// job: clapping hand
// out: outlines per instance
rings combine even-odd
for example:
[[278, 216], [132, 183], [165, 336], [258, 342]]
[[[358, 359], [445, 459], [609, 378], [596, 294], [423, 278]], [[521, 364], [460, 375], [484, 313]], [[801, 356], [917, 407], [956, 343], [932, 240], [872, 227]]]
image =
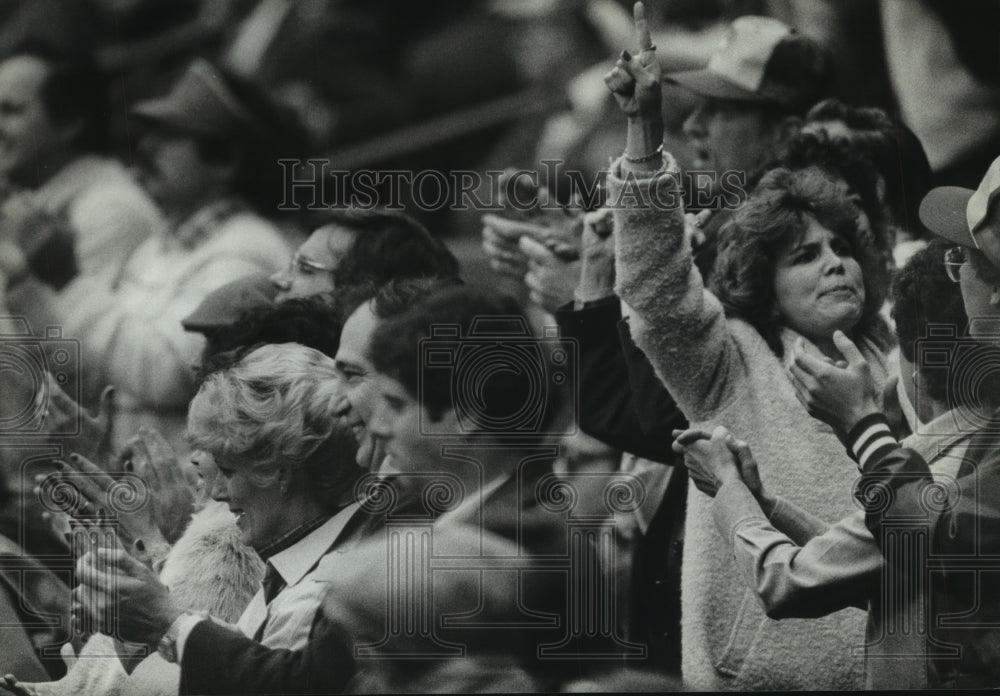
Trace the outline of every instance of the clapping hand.
[[158, 579], [152, 570], [128, 554], [116, 539], [111, 545], [99, 544], [97, 548], [86, 553], [77, 561], [76, 572], [80, 583], [73, 591], [74, 601], [89, 618], [99, 620], [114, 615], [117, 619], [118, 638], [124, 641], [152, 645], [156, 643], [182, 612], [175, 604], [166, 587]]
[[181, 462], [171, 446], [161, 434], [153, 428], [146, 426], [139, 429], [138, 434], [127, 442], [121, 454], [124, 461], [123, 468], [127, 471], [133, 471], [145, 481], [151, 491], [153, 521], [165, 540], [172, 544], [180, 537], [186, 527], [194, 508], [195, 492], [193, 485], [185, 475]]
[[528, 259], [528, 270], [523, 279], [529, 290], [531, 301], [551, 313], [574, 297], [583, 302], [597, 301], [614, 293], [614, 246], [611, 213], [608, 209], [585, 213], [582, 219], [581, 250], [580, 261], [567, 261], [529, 235], [521, 237], [519, 247]]
[[577, 198], [565, 207], [554, 201], [545, 187], [535, 187], [533, 182], [515, 172], [505, 172], [499, 181], [498, 199], [503, 207], [502, 215], [485, 214], [482, 219], [483, 248], [490, 260], [491, 267], [499, 273], [521, 279], [528, 270], [528, 260], [519, 247], [520, 239], [526, 236], [533, 239], [562, 261], [575, 261], [580, 255], [582, 220], [582, 206]]
[[563, 260], [545, 246], [530, 236], [525, 235], [520, 238], [519, 248], [528, 261], [528, 269], [524, 277], [524, 282], [529, 291], [529, 300], [551, 313], [571, 299], [578, 284], [581, 262]]
[[811, 415], [825, 422], [842, 434], [846, 434], [864, 417], [878, 411], [876, 388], [867, 362], [857, 346], [841, 331], [836, 331], [833, 336], [834, 343], [845, 359], [835, 362], [828, 358], [819, 358], [807, 353], [801, 338], [793, 346], [791, 363], [789, 370], [797, 396]]
[[118, 532], [127, 544], [141, 552], [147, 546], [164, 540], [154, 520], [154, 493], [146, 483], [133, 473], [127, 473], [123, 478], [115, 479], [89, 460], [74, 453], [67, 462], [58, 462], [61, 471], [56, 476], [74, 487], [81, 497], [72, 508], [66, 510], [78, 523], [87, 524], [96, 519], [110, 518], [116, 523]]
[[[41, 401], [38, 405], [42, 410], [45, 428], [54, 442], [62, 444], [66, 450], [78, 453], [98, 463], [105, 463], [110, 461], [112, 453], [112, 430], [115, 406], [115, 388], [109, 385], [101, 393], [97, 415], [91, 415], [63, 390], [49, 373], [47, 389], [40, 391], [39, 397]], [[77, 432], [77, 421], [80, 427]], [[72, 435], [61, 435], [76, 432]]]
[[67, 512], [80, 520], [86, 521], [106, 514], [115, 520], [122, 538], [142, 558], [148, 550], [176, 542], [185, 529], [193, 510], [194, 493], [168, 443], [155, 430], [144, 428], [126, 446], [123, 452], [128, 457], [123, 466], [124, 472], [120, 478], [114, 478], [91, 461], [77, 454], [71, 455], [68, 462], [60, 462], [60, 476], [69, 481], [82, 496], [82, 502]]
[[509, 219], [494, 215], [483, 215], [483, 247], [490, 259], [491, 267], [502, 274], [522, 279], [529, 290], [531, 301], [551, 312], [572, 298], [580, 276], [581, 263], [579, 259], [582, 245], [583, 213], [577, 208], [559, 208], [529, 222]]

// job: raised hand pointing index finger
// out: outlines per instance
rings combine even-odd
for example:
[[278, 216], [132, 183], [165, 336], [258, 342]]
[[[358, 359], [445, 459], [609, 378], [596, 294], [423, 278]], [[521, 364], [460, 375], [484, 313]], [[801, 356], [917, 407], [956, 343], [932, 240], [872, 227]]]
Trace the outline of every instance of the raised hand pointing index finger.
[[656, 49], [651, 39], [645, 12], [645, 8], [643, 2], [639, 1], [634, 4], [633, 12], [635, 31], [638, 49], [641, 52]]

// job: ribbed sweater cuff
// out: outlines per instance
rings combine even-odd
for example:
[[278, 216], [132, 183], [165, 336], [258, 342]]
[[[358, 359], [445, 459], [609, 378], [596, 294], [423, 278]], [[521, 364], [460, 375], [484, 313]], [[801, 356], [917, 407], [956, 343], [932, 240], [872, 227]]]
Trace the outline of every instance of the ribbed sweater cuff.
[[848, 450], [857, 463], [860, 470], [864, 471], [870, 462], [876, 462], [899, 445], [890, 428], [886, 417], [881, 413], [874, 413], [867, 416], [857, 423], [847, 435]]

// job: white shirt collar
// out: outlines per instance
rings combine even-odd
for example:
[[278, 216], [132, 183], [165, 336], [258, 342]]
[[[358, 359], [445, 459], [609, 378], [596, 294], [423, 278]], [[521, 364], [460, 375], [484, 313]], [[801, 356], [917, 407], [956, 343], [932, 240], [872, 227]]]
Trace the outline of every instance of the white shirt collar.
[[287, 586], [295, 586], [317, 563], [339, 537], [345, 526], [358, 506], [355, 502], [342, 509], [318, 528], [291, 546], [271, 556], [268, 560], [280, 574]]

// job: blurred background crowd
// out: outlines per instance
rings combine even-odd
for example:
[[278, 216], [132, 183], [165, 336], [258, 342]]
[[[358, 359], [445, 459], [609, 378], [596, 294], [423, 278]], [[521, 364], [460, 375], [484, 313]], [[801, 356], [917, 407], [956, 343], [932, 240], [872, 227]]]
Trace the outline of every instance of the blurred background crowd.
[[[0, 0], [0, 667], [2, 688], [18, 694], [327, 693], [346, 691], [771, 690], [1000, 686], [999, 603], [984, 597], [1000, 537], [996, 383], [1000, 280], [1000, 1], [988, 0], [621, 0], [31, 0]], [[356, 172], [442, 172], [441, 202], [487, 201], [489, 206], [426, 205], [425, 193], [389, 180], [360, 187]]]

